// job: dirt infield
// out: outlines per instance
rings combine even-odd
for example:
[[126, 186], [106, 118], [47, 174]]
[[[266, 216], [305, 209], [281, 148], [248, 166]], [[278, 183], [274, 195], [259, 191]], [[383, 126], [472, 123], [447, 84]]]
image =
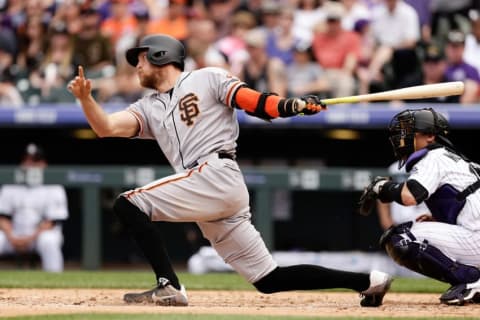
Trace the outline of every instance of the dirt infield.
[[440, 305], [438, 301], [438, 295], [428, 294], [398, 294], [390, 293], [385, 298], [384, 305], [379, 308], [360, 308], [358, 295], [354, 293], [322, 292], [301, 292], [279, 293], [271, 295], [265, 295], [252, 291], [189, 291], [190, 307], [163, 307], [148, 305], [127, 305], [121, 299], [126, 290], [96, 289], [0, 289], [0, 316], [37, 315], [46, 314], [85, 313], [167, 313], [196, 314], [242, 314], [265, 315], [330, 316], [390, 317], [398, 316], [410, 317], [435, 317], [439, 316], [464, 317], [474, 317], [480, 315], [480, 304], [470, 305], [461, 307]]

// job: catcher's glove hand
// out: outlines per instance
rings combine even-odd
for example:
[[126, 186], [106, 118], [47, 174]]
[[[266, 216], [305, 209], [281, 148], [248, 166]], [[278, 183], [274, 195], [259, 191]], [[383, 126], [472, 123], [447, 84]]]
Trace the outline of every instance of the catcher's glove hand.
[[305, 95], [297, 99], [298, 103], [296, 105], [296, 114], [312, 115], [327, 109], [327, 106], [324, 104], [322, 102], [317, 96], [313, 95]]
[[376, 203], [376, 201], [380, 192], [381, 188], [386, 182], [391, 180], [391, 177], [377, 176], [370, 183], [364, 190], [359, 200], [358, 205], [360, 214], [366, 216], [370, 214], [372, 210]]

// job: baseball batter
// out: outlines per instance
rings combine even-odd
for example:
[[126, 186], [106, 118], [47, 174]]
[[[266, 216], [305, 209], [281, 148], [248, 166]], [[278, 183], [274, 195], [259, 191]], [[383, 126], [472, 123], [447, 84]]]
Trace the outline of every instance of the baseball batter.
[[410, 206], [425, 203], [432, 215], [423, 215], [418, 223], [407, 223], [392, 227], [385, 232], [381, 240], [388, 254], [398, 263], [412, 270], [441, 281], [450, 283], [451, 287], [440, 297], [440, 301], [447, 304], [461, 304], [476, 300], [480, 291], [480, 193], [478, 189], [480, 185], [479, 167], [455, 149], [454, 145], [446, 138], [449, 128], [448, 123], [444, 116], [432, 109], [421, 109], [417, 110], [406, 110], [394, 116], [389, 127], [392, 146], [401, 166], [405, 166], [409, 176], [406, 182], [399, 183], [386, 178], [375, 181], [372, 189], [383, 203], [396, 202], [405, 206]]
[[[26, 178], [26, 184], [3, 185], [0, 191], [0, 255], [8, 253], [36, 251], [41, 259], [43, 270], [50, 272], [59, 272], [63, 271], [64, 264], [62, 251], [63, 237], [61, 222], [68, 218], [68, 210], [66, 193], [64, 187], [60, 185], [42, 185], [39, 180]], [[47, 164], [43, 151], [36, 144], [28, 144], [21, 163], [22, 172], [28, 177], [29, 171], [44, 168]]]
[[157, 286], [151, 290], [140, 293], [129, 293], [124, 296], [125, 302], [151, 302], [161, 305], [188, 305], [185, 289], [181, 286], [167, 254], [162, 237], [151, 221], [196, 222], [204, 235], [219, 254], [228, 264], [261, 292], [268, 293], [290, 290], [315, 289], [341, 287], [356, 290], [364, 296], [362, 306], [379, 306], [392, 280], [387, 274], [375, 270], [368, 274], [352, 273], [308, 265], [281, 267], [277, 266], [258, 232], [251, 223], [248, 192], [240, 168], [235, 160], [236, 146], [239, 130], [235, 109], [240, 108], [252, 115], [267, 120], [301, 114], [311, 115], [319, 112], [325, 108], [316, 97], [284, 98], [273, 94], [257, 92], [249, 88], [241, 81], [220, 68], [206, 68], [184, 73], [185, 48], [178, 40], [165, 35], [151, 35], [142, 39], [139, 46], [128, 50], [126, 54], [127, 61], [135, 67], [142, 86], [153, 89], [153, 93], [142, 98], [124, 110], [110, 114], [105, 113], [91, 95], [91, 81], [84, 78], [83, 68], [79, 66], [79, 74], [69, 85], [69, 89], [80, 102], [89, 124], [100, 137], [115, 137], [155, 139], [177, 173], [121, 194], [114, 204], [114, 210], [124, 225], [128, 228], [155, 272]]

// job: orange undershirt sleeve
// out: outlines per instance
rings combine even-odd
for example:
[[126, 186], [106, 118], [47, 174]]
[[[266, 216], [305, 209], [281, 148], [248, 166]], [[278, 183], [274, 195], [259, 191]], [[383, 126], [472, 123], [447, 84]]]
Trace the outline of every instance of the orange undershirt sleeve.
[[[260, 98], [262, 93], [246, 87], [240, 87], [237, 91], [234, 97], [235, 102], [238, 107], [246, 111], [251, 113], [255, 113]], [[276, 95], [267, 95], [265, 102], [265, 113], [271, 117], [275, 118], [279, 117], [278, 104], [282, 98]]]

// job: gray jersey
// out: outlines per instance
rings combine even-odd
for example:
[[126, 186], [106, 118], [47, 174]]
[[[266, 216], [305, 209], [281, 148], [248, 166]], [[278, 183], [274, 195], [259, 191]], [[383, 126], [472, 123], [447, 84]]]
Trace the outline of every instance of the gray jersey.
[[134, 114], [140, 124], [139, 138], [155, 139], [176, 172], [182, 172], [198, 159], [214, 152], [223, 151], [229, 153], [234, 153], [239, 131], [235, 110], [230, 107], [232, 93], [243, 83], [222, 69], [210, 67], [190, 72], [182, 73], [173, 89], [173, 94], [165, 93], [154, 93], [143, 98], [130, 106], [127, 110]]
[[174, 87], [172, 95], [168, 93], [154, 93], [129, 106], [128, 110], [137, 118], [140, 124], [139, 138], [156, 139], [159, 145], [177, 173], [173, 175], [154, 181], [142, 187], [124, 192], [125, 197], [149, 216], [152, 221], [196, 222], [203, 234], [222, 257], [230, 265], [249, 282], [254, 283], [275, 269], [277, 265], [268, 251], [260, 235], [251, 223], [249, 196], [241, 170], [235, 160], [219, 156], [219, 152], [234, 155], [239, 129], [235, 111], [231, 106], [232, 94], [243, 83], [220, 68], [206, 68], [190, 72], [183, 72]]

